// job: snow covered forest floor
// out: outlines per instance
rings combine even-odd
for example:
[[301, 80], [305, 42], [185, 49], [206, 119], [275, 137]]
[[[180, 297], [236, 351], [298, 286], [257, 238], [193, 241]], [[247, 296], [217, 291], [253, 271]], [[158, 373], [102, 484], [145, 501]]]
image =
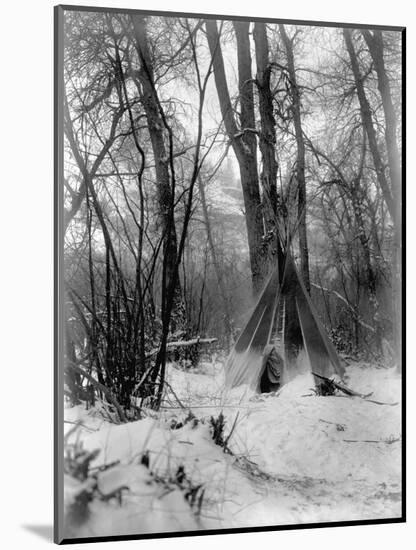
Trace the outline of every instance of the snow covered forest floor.
[[[353, 363], [348, 366], [345, 382], [350, 388], [365, 394], [373, 392], [371, 399], [389, 404], [380, 405], [357, 397], [314, 395], [312, 376], [308, 374], [297, 377], [275, 394], [251, 395], [240, 388], [225, 393], [222, 362], [200, 363], [196, 370], [186, 371], [169, 364], [167, 392], [163, 407], [158, 413], [149, 410], [141, 420], [125, 424], [112, 423], [102, 408], [73, 407], [65, 409], [65, 505], [67, 538], [262, 526], [400, 517], [401, 510], [401, 378], [394, 369], [379, 368], [363, 363]], [[218, 444], [212, 439], [215, 425]], [[221, 427], [221, 413], [226, 425]], [[82, 457], [88, 457], [81, 467]]]

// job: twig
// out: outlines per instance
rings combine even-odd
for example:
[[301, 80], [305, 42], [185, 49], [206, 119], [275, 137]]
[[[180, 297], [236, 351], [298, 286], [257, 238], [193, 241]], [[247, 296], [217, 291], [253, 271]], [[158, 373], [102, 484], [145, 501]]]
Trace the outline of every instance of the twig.
[[89, 431], [93, 432], [100, 431], [97, 429], [93, 429], [80, 422], [75, 422], [67, 420], [64, 420], [64, 423], [71, 424], [82, 427], [85, 429], [89, 430]]
[[147, 378], [151, 371], [154, 367], [152, 364], [145, 372], [138, 383], [135, 387], [133, 391], [132, 395], [135, 395], [143, 383]]
[[98, 466], [88, 468], [90, 472], [96, 470], [100, 471], [98, 472], [103, 472], [111, 468], [120, 464], [120, 460], [116, 460], [110, 463]]
[[348, 301], [348, 300], [335, 290], [324, 287], [315, 283], [311, 282], [310, 284], [314, 287], [325, 292], [333, 294], [335, 296], [345, 304], [354, 316], [358, 323], [362, 326], [370, 331], [370, 332], [375, 333], [376, 329], [370, 325], [363, 321], [352, 305]]
[[359, 440], [347, 439], [343, 439], [344, 442], [350, 442], [348, 443], [358, 442], [369, 443], [373, 443], [380, 444], [378, 443], [391, 444], [400, 441], [400, 438], [393, 438], [395, 439], [387, 440]]
[[105, 502], [109, 501], [113, 498], [117, 498], [118, 501], [121, 506], [122, 500], [122, 491], [124, 490], [129, 492], [130, 488], [127, 486], [123, 485], [115, 489], [109, 493], [107, 494], [103, 493], [97, 486], [97, 491], [99, 494], [101, 499]]
[[[244, 409], [251, 410], [251, 407], [246, 405], [238, 405], [240, 404], [234, 405], [193, 405], [191, 404], [184, 408], [189, 409], [205, 409], [203, 408], [212, 409], [219, 408], [224, 409], [222, 408], [235, 409]], [[167, 405], [165, 405], [160, 407], [162, 408], [160, 409], [178, 409], [183, 407], [165, 406]], [[265, 409], [260, 409], [263, 410]]]
[[164, 382], [165, 384], [170, 390], [174, 396], [180, 406], [183, 410], [187, 410], [187, 406], [186, 408], [178, 397], [177, 395], [170, 384], [165, 380]]
[[[400, 403], [399, 402], [395, 402], [391, 403], [383, 402], [370, 399], [362, 398], [360, 399], [362, 399], [367, 402], [368, 402], [380, 405], [392, 406], [396, 406]], [[351, 396], [340, 395], [336, 397], [347, 398]]]
[[124, 412], [113, 393], [105, 386], [96, 380], [93, 376], [86, 372], [76, 364], [68, 362], [68, 367], [89, 380], [93, 386], [102, 391], [108, 400], [116, 409], [120, 419], [123, 422], [128, 422]]
[[229, 441], [236, 426], [239, 414], [239, 412], [237, 412], [236, 416], [231, 429], [225, 441], [224, 442], [224, 449], [228, 449], [229, 453], [230, 451], [228, 448], [228, 441]]

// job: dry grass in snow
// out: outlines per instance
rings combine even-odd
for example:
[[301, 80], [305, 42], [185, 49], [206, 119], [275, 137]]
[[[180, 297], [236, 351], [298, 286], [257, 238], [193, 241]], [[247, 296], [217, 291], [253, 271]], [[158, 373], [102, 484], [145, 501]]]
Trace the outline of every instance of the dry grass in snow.
[[[357, 392], [372, 393], [371, 399], [397, 405], [380, 405], [357, 398], [337, 396], [318, 397], [313, 393], [312, 375], [300, 376], [282, 388], [278, 394], [253, 396], [244, 387], [225, 393], [222, 365], [205, 363], [196, 371], [183, 371], [169, 365], [167, 393], [163, 408], [159, 413], [149, 412], [147, 418], [126, 424], [116, 425], [109, 422], [96, 410], [85, 411], [79, 407], [66, 409], [66, 421], [80, 423], [76, 431], [73, 424], [65, 424], [67, 430], [74, 430], [68, 437], [68, 445], [81, 444], [86, 453], [98, 450], [90, 465], [90, 477], [82, 482], [67, 475], [65, 485], [67, 511], [85, 484], [94, 484], [93, 496], [87, 506], [88, 514], [79, 521], [68, 514], [67, 536], [119, 535], [123, 534], [289, 524], [311, 522], [358, 520], [401, 516], [401, 416], [400, 397], [401, 379], [393, 369], [381, 369], [355, 363], [347, 368], [346, 383]], [[231, 434], [227, 442], [229, 453], [212, 441], [211, 417], [217, 419], [221, 412], [225, 419], [224, 438]]]

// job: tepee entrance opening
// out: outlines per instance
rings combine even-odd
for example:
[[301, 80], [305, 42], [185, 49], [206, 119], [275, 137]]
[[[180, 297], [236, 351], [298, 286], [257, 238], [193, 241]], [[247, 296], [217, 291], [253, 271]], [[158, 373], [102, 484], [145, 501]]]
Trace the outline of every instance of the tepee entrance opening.
[[328, 378], [335, 375], [342, 377], [344, 369], [333, 345], [329, 339], [308, 293], [300, 277], [291, 254], [289, 252], [281, 255], [267, 282], [249, 319], [234, 346], [226, 362], [226, 385], [230, 388], [246, 384], [253, 390], [260, 393], [275, 391], [301, 373], [309, 371]]

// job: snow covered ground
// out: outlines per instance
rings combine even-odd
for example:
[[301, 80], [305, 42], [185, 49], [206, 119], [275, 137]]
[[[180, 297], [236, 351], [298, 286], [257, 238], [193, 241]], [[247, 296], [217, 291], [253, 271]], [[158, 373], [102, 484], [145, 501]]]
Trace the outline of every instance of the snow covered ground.
[[[390, 404], [381, 405], [355, 397], [332, 396], [322, 397], [314, 395], [312, 375], [300, 376], [282, 388], [278, 394], [253, 396], [244, 387], [225, 393], [222, 365], [205, 363], [196, 371], [183, 371], [170, 364], [168, 372], [169, 388], [163, 408], [158, 414], [150, 411], [145, 419], [122, 425], [111, 424], [98, 410], [85, 411], [80, 407], [66, 409], [65, 431], [72, 430], [67, 443], [81, 442], [85, 451], [100, 451], [90, 465], [95, 477], [82, 482], [69, 476], [65, 480], [65, 504], [68, 511], [83, 485], [94, 483], [99, 496], [88, 504], [88, 514], [79, 521], [71, 517], [67, 523], [67, 537], [76, 537], [243, 527], [400, 517], [401, 513], [401, 379], [394, 369], [383, 369], [357, 363], [348, 366], [345, 382], [350, 388], [365, 394], [373, 392], [371, 399]], [[216, 419], [222, 411], [226, 421], [225, 436], [233, 432], [227, 443], [231, 453], [226, 453], [212, 439], [211, 415]], [[184, 423], [191, 409], [196, 419]], [[116, 462], [116, 466], [100, 471], [99, 467]], [[82, 423], [75, 431], [72, 422]]]

